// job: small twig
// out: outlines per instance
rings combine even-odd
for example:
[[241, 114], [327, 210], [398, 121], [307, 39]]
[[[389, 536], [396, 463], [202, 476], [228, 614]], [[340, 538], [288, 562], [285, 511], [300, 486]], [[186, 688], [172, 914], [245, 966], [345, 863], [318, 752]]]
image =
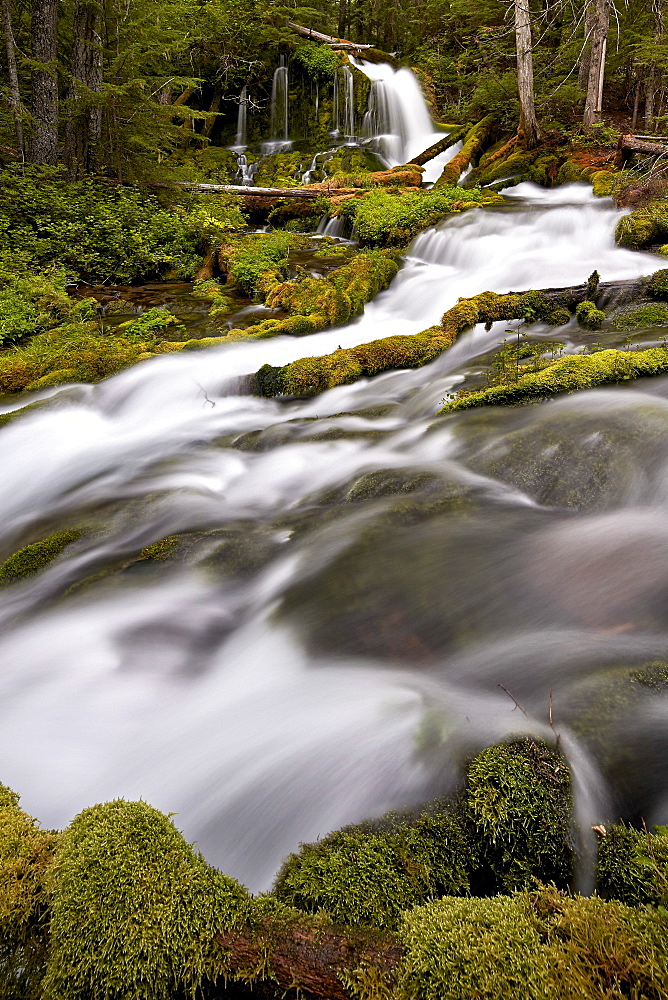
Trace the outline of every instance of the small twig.
[[497, 687], [501, 688], [511, 699], [514, 703], [515, 707], [513, 710], [518, 709], [527, 717], [527, 712], [504, 685], [499, 683]]
[[557, 749], [561, 748], [560, 747], [560, 734], [556, 732], [553, 722], [553, 695], [552, 690], [550, 690], [549, 699], [549, 724], [552, 731], [555, 737], [555, 744]]
[[208, 395], [206, 390], [200, 383], [195, 380], [195, 383], [204, 395], [205, 402], [210, 404], [214, 409], [216, 404], [215, 401], [211, 400]]

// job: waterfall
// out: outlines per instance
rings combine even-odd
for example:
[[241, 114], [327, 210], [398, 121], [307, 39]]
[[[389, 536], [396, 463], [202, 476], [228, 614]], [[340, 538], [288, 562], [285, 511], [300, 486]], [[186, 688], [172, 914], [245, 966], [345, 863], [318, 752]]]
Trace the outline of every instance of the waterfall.
[[245, 148], [247, 143], [247, 88], [244, 84], [239, 97], [237, 123], [237, 127], [234, 144], [235, 148]]
[[[621, 670], [666, 657], [668, 570], [668, 379], [575, 394], [537, 406], [467, 411], [435, 420], [440, 399], [506, 335], [507, 322], [472, 329], [431, 365], [411, 371], [393, 371], [330, 390], [311, 400], [261, 399], [239, 391], [239, 378], [259, 369], [430, 326], [460, 297], [478, 292], [578, 284], [596, 267], [605, 281], [656, 271], [657, 257], [617, 248], [611, 234], [622, 213], [581, 185], [545, 191], [523, 183], [500, 210], [470, 210], [417, 237], [396, 280], [353, 323], [304, 337], [280, 337], [155, 357], [95, 385], [46, 390], [3, 403], [4, 413], [36, 400], [43, 404], [0, 429], [0, 542], [4, 556], [61, 528], [83, 525], [84, 534], [39, 574], [4, 586], [0, 608], [0, 779], [22, 793], [24, 807], [49, 827], [63, 827], [82, 808], [110, 798], [143, 798], [169, 814], [212, 863], [256, 889], [267, 888], [281, 860], [299, 844], [362, 818], [421, 804], [454, 788], [467, 754], [518, 731], [553, 740], [547, 713], [552, 691], [556, 724], [574, 776], [580, 828], [608, 819], [599, 743], [610, 756], [604, 762], [629, 815], [645, 815], [648, 824], [668, 822], [668, 710], [665, 697], [652, 690], [597, 736], [593, 752], [568, 734], [591, 715], [600, 682], [604, 706], [614, 701], [604, 684]], [[176, 535], [177, 560], [151, 559], [144, 547]], [[579, 508], [568, 493], [580, 476], [595, 492]], [[538, 334], [571, 342], [583, 333], [573, 324]], [[420, 486], [409, 495], [382, 491], [393, 478]], [[522, 716], [498, 687], [504, 684], [527, 712]]]
[[288, 143], [289, 127], [289, 112], [288, 108], [289, 94], [289, 83], [286, 57], [282, 53], [278, 67], [273, 74], [271, 105], [271, 141]]
[[339, 118], [340, 114], [339, 109], [339, 73], [337, 69], [334, 74], [333, 87], [333, 112], [332, 123], [333, 127], [332, 131], [334, 135], [340, 135]]
[[354, 79], [353, 74], [349, 66], [345, 65], [343, 68], [344, 106], [343, 131], [346, 138], [352, 138], [355, 134], [355, 118], [354, 95]]
[[[371, 81], [368, 109], [364, 117], [363, 127], [364, 135], [373, 140], [373, 146], [388, 167], [404, 163], [443, 138], [443, 133], [436, 131], [419, 84], [414, 74], [407, 67], [396, 70], [389, 64], [375, 64], [350, 56], [351, 63]], [[423, 181], [429, 183], [436, 180], [453, 153], [450, 147], [425, 165]]]

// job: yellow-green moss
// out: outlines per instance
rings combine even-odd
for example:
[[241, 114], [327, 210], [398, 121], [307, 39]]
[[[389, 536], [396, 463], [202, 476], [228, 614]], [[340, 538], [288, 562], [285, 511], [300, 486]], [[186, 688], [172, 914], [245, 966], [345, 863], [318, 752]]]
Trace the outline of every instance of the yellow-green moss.
[[72, 529], [55, 533], [47, 538], [25, 546], [9, 557], [0, 567], [0, 584], [10, 583], [39, 572], [59, 555], [71, 543], [78, 539], [82, 534], [82, 529]]
[[642, 249], [655, 245], [665, 244], [668, 237], [668, 211], [662, 203], [657, 203], [646, 207], [638, 209], [618, 221], [615, 231], [615, 238], [617, 243], [630, 249]]
[[579, 325], [589, 329], [599, 329], [606, 317], [605, 312], [598, 309], [593, 301], [588, 300], [584, 300], [577, 304], [576, 317]]
[[176, 830], [171, 820], [145, 803], [119, 800], [83, 810], [63, 833], [48, 877], [51, 911], [49, 959], [43, 987], [43, 1000], [80, 1000], [91, 997], [125, 1000], [171, 1000], [177, 994], [195, 995], [203, 983], [218, 980], [225, 968], [224, 954], [214, 941], [216, 934], [244, 924], [249, 910], [249, 898], [240, 884], [209, 867]]
[[448, 403], [438, 412], [442, 414], [458, 410], [487, 405], [511, 405], [530, 402], [555, 395], [589, 388], [604, 384], [616, 383], [630, 379], [662, 374], [668, 371], [668, 348], [652, 348], [642, 352], [626, 352], [615, 350], [607, 350], [588, 355], [572, 355], [561, 358], [539, 372], [520, 376], [514, 384], [485, 389]]
[[494, 124], [494, 116], [487, 116], [470, 128], [464, 139], [462, 149], [445, 166], [435, 186], [439, 187], [456, 183], [460, 175], [466, 168], [474, 157], [482, 150], [492, 131]]
[[668, 827], [657, 828], [657, 833], [651, 833], [647, 830], [636, 830], [623, 825], [616, 825], [607, 830], [600, 840], [597, 869], [597, 892], [606, 898], [618, 900], [633, 906], [668, 904]]
[[48, 943], [48, 907], [44, 889], [45, 874], [52, 859], [57, 837], [53, 834], [40, 830], [34, 820], [18, 807], [19, 797], [0, 783], [0, 1000], [41, 1000], [41, 983], [44, 973]]
[[612, 320], [613, 325], [619, 329], [631, 330], [664, 326], [668, 325], [668, 305], [656, 303], [624, 310], [617, 313]]

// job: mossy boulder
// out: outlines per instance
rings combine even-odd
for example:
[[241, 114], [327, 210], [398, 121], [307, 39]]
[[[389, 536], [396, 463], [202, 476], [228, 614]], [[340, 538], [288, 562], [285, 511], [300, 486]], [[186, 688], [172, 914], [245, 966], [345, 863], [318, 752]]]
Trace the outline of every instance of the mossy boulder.
[[668, 269], [662, 269], [653, 273], [647, 285], [647, 291], [651, 298], [661, 301], [668, 301]]
[[668, 325], [668, 306], [660, 303], [652, 303], [646, 305], [623, 309], [616, 313], [612, 320], [613, 327], [624, 330], [638, 330], [654, 328]]
[[628, 248], [637, 250], [665, 244], [668, 239], [668, 211], [661, 202], [635, 210], [618, 221], [615, 231], [615, 238], [617, 243]]
[[605, 898], [618, 900], [632, 906], [643, 906], [649, 904], [666, 906], [668, 902], [668, 827], [659, 827], [654, 834], [647, 830], [637, 830], [621, 824], [610, 827], [600, 839], [597, 868], [597, 892]]
[[193, 996], [204, 983], [216, 981], [225, 969], [224, 954], [214, 941], [215, 934], [243, 924], [248, 914], [249, 897], [237, 882], [210, 868], [177, 831], [170, 819], [145, 803], [119, 800], [83, 810], [63, 833], [48, 878], [51, 912], [49, 959], [42, 994], [43, 1000], [82, 1000], [89, 997], [105, 997], [111, 1000], [170, 1000], [181, 991]]
[[45, 875], [52, 861], [57, 838], [54, 834], [41, 830], [35, 821], [19, 807], [19, 796], [0, 783], [0, 1000], [42, 1000], [41, 984], [45, 969], [48, 945], [49, 909], [44, 886]]
[[588, 329], [596, 329], [600, 328], [606, 317], [605, 312], [598, 309], [593, 301], [588, 300], [584, 300], [577, 304], [576, 313], [576, 318], [579, 324]]

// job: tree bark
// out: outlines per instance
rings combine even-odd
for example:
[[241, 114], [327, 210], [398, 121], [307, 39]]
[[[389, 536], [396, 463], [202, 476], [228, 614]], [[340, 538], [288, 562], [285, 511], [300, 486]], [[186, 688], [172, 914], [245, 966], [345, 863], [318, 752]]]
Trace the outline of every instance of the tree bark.
[[529, 0], [515, 0], [515, 27], [517, 62], [518, 90], [520, 106], [520, 119], [518, 132], [528, 150], [537, 146], [540, 136], [540, 132], [535, 110], [531, 26], [530, 19]]
[[268, 994], [261, 981], [253, 985], [253, 993], [259, 997], [268, 996], [274, 997], [289, 990], [309, 1000], [351, 1000], [352, 992], [343, 985], [346, 974], [360, 968], [373, 969], [380, 981], [390, 984], [404, 952], [397, 939], [390, 934], [363, 928], [354, 928], [337, 925], [319, 929], [305, 916], [303, 921], [275, 927], [267, 919], [264, 929], [252, 932], [245, 930], [217, 935], [216, 941], [228, 952], [231, 970], [260, 967], [267, 959], [272, 975]]
[[588, 83], [591, 58], [591, 42], [596, 20], [596, 11], [595, 0], [590, 0], [585, 10], [584, 35], [585, 39], [579, 66], [578, 77], [578, 84], [582, 90], [586, 90]]
[[25, 154], [23, 124], [18, 72], [16, 54], [16, 48], [12, 26], [11, 12], [9, 0], [2, 0], [3, 25], [5, 37], [9, 84], [9, 90], [19, 157], [23, 160]]
[[[649, 67], [645, 92], [645, 128], [650, 132], [654, 126], [656, 92], [660, 76], [657, 72], [656, 64], [652, 62]], [[657, 48], [661, 45], [664, 28], [664, 0], [652, 0], [652, 6], [654, 18], [655, 35], [654, 36]]]
[[57, 56], [57, 24], [58, 0], [34, 0], [31, 27], [33, 59], [43, 66], [32, 71], [32, 80], [31, 110], [33, 119], [33, 132], [30, 147], [30, 161], [37, 164], [56, 165], [58, 160], [58, 89], [56, 60]]
[[93, 168], [96, 146], [101, 134], [101, 109], [98, 103], [91, 103], [90, 92], [99, 92], [102, 82], [102, 42], [99, 30], [101, 11], [99, 1], [78, 2], [74, 11], [73, 29], [73, 44], [70, 69], [71, 75], [67, 98], [69, 109], [69, 115], [66, 127], [64, 156], [70, 178], [75, 179]]
[[587, 129], [594, 123], [596, 113], [602, 109], [602, 99], [603, 81], [610, 11], [610, 0], [596, 0], [595, 13], [596, 17], [591, 36], [591, 51], [585, 108], [583, 118], [583, 124]]

